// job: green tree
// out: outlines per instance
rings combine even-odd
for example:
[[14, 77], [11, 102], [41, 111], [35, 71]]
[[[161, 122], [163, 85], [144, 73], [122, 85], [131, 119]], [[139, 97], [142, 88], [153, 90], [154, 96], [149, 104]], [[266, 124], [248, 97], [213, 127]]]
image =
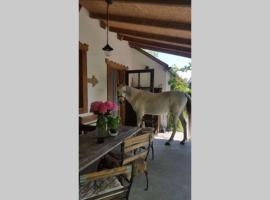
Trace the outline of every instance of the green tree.
[[191, 67], [191, 63], [190, 62], [187, 66], [183, 66], [185, 67], [179, 69], [179, 71], [184, 72], [191, 71], [192, 65]]
[[187, 80], [180, 77], [177, 73], [179, 71], [187, 70], [185, 71], [191, 70], [191, 64], [188, 65], [190, 66], [185, 66], [184, 68], [180, 68], [176, 65], [175, 64], [171, 66], [170, 72], [171, 76], [169, 81], [168, 83], [170, 86], [171, 90], [179, 90], [187, 93], [191, 93], [191, 89], [187, 86], [189, 86], [189, 84]]
[[[189, 63], [189, 65], [182, 68], [181, 68], [175, 64], [171, 66], [170, 72], [171, 76], [169, 81], [168, 82], [169, 86], [170, 85], [171, 90], [178, 90], [182, 91], [191, 95], [191, 90], [189, 87], [189, 85], [188, 80], [184, 79], [177, 74], [177, 72], [181, 71], [182, 72], [186, 72], [190, 70], [191, 70], [191, 63]], [[169, 116], [168, 127], [170, 130], [172, 129], [174, 125], [173, 120], [174, 117], [172, 113], [169, 113]], [[177, 131], [183, 131], [182, 125], [181, 124], [178, 120]], [[186, 116], [186, 113], [184, 113], [184, 116]]]

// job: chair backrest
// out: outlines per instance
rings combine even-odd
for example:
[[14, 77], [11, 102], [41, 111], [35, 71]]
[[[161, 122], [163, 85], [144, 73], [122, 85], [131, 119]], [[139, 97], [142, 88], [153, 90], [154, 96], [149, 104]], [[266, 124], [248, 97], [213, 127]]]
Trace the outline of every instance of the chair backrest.
[[[128, 198], [128, 197], [132, 182], [132, 169], [133, 171], [132, 165], [127, 165], [125, 166], [117, 167], [112, 169], [108, 169], [100, 171], [82, 175], [80, 177], [80, 200], [109, 199], [117, 199]], [[119, 180], [115, 177], [120, 177], [124, 178], [120, 184]]]
[[141, 133], [143, 134], [147, 133], [151, 133], [151, 141], [153, 141], [155, 132], [155, 128], [151, 127], [144, 127], [146, 128], [142, 128]]
[[130, 163], [138, 159], [142, 159], [146, 160], [149, 153], [150, 147], [151, 137], [151, 133], [144, 133], [144, 134], [130, 138], [126, 139], [123, 144], [122, 151], [123, 151], [122, 154], [123, 158], [122, 159], [122, 165], [125, 165]]
[[132, 166], [130, 165], [126, 165], [124, 166], [118, 167], [111, 169], [106, 169], [101, 171], [89, 173], [88, 174], [80, 175], [80, 184], [82, 184], [89, 181], [94, 181], [99, 179], [103, 179], [114, 176], [123, 175], [127, 175], [125, 176], [129, 177], [132, 171]]

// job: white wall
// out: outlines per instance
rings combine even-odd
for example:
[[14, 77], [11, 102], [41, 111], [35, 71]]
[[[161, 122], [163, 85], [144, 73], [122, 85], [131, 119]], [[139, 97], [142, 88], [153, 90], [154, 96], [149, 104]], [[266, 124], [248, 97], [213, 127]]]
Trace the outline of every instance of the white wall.
[[[164, 70], [163, 66], [153, 60], [136, 50], [132, 49], [133, 53], [134, 60], [134, 64], [131, 67], [131, 69], [144, 69], [146, 65], [147, 66], [148, 66], [153, 69], [154, 69], [154, 87], [162, 87], [164, 92], [165, 91], [167, 90], [168, 81], [166, 81], [166, 74], [170, 74]], [[145, 82], [149, 83], [149, 81], [147, 82], [146, 80], [142, 79], [142, 84]]]
[[[90, 18], [87, 10], [83, 6], [80, 11], [79, 18], [79, 38], [80, 42], [88, 44], [89, 48], [87, 54], [88, 78], [91, 78], [94, 74], [98, 81], [98, 84], [94, 87], [90, 84], [88, 84], [88, 109], [91, 102], [99, 100], [103, 101], [107, 100], [107, 67], [105, 62], [105, 58], [106, 58], [102, 49], [106, 44], [106, 30], [100, 27], [98, 20]], [[162, 66], [148, 57], [136, 50], [132, 48], [130, 48], [127, 41], [121, 41], [117, 39], [117, 34], [109, 31], [109, 43], [114, 49], [113, 54], [108, 58], [111, 60], [129, 67], [129, 69], [143, 69], [147, 66], [154, 68], [155, 72], [154, 86], [158, 88], [161, 84], [164, 90], [168, 90], [167, 77], [168, 72], [165, 72]]]

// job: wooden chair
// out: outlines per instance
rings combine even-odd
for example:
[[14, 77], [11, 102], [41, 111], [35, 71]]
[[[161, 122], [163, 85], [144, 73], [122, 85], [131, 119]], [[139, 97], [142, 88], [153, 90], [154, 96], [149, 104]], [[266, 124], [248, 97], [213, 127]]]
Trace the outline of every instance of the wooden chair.
[[151, 141], [150, 145], [152, 154], [152, 160], [154, 160], [154, 140], [155, 128], [151, 127], [144, 127], [146, 128], [142, 128], [141, 133], [141, 134], [150, 133], [151, 135]]
[[83, 175], [80, 176], [80, 200], [102, 200], [123, 199], [128, 199], [129, 194], [132, 183], [133, 178], [132, 174], [133, 169], [132, 165], [124, 165], [126, 166], [117, 167], [112, 169], [108, 169]]
[[139, 174], [144, 173], [146, 177], [146, 186], [145, 190], [148, 190], [148, 179], [147, 162], [147, 158], [150, 150], [151, 142], [151, 137], [152, 133], [146, 133], [126, 139], [121, 146], [121, 154], [119, 155], [114, 153], [110, 153], [111, 158], [115, 160], [114, 161], [118, 162], [120, 166], [124, 166], [128, 164], [133, 164], [134, 169], [133, 172], [133, 176], [135, 176]]

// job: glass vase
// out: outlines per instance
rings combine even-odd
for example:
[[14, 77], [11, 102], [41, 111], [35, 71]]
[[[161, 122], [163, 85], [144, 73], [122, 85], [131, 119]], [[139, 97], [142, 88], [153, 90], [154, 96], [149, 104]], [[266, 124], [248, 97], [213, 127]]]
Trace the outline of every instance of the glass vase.
[[107, 138], [108, 133], [107, 122], [105, 117], [101, 116], [99, 116], [97, 121], [97, 125], [96, 130], [97, 128], [97, 142], [99, 143], [103, 143], [105, 138], [106, 136]]

